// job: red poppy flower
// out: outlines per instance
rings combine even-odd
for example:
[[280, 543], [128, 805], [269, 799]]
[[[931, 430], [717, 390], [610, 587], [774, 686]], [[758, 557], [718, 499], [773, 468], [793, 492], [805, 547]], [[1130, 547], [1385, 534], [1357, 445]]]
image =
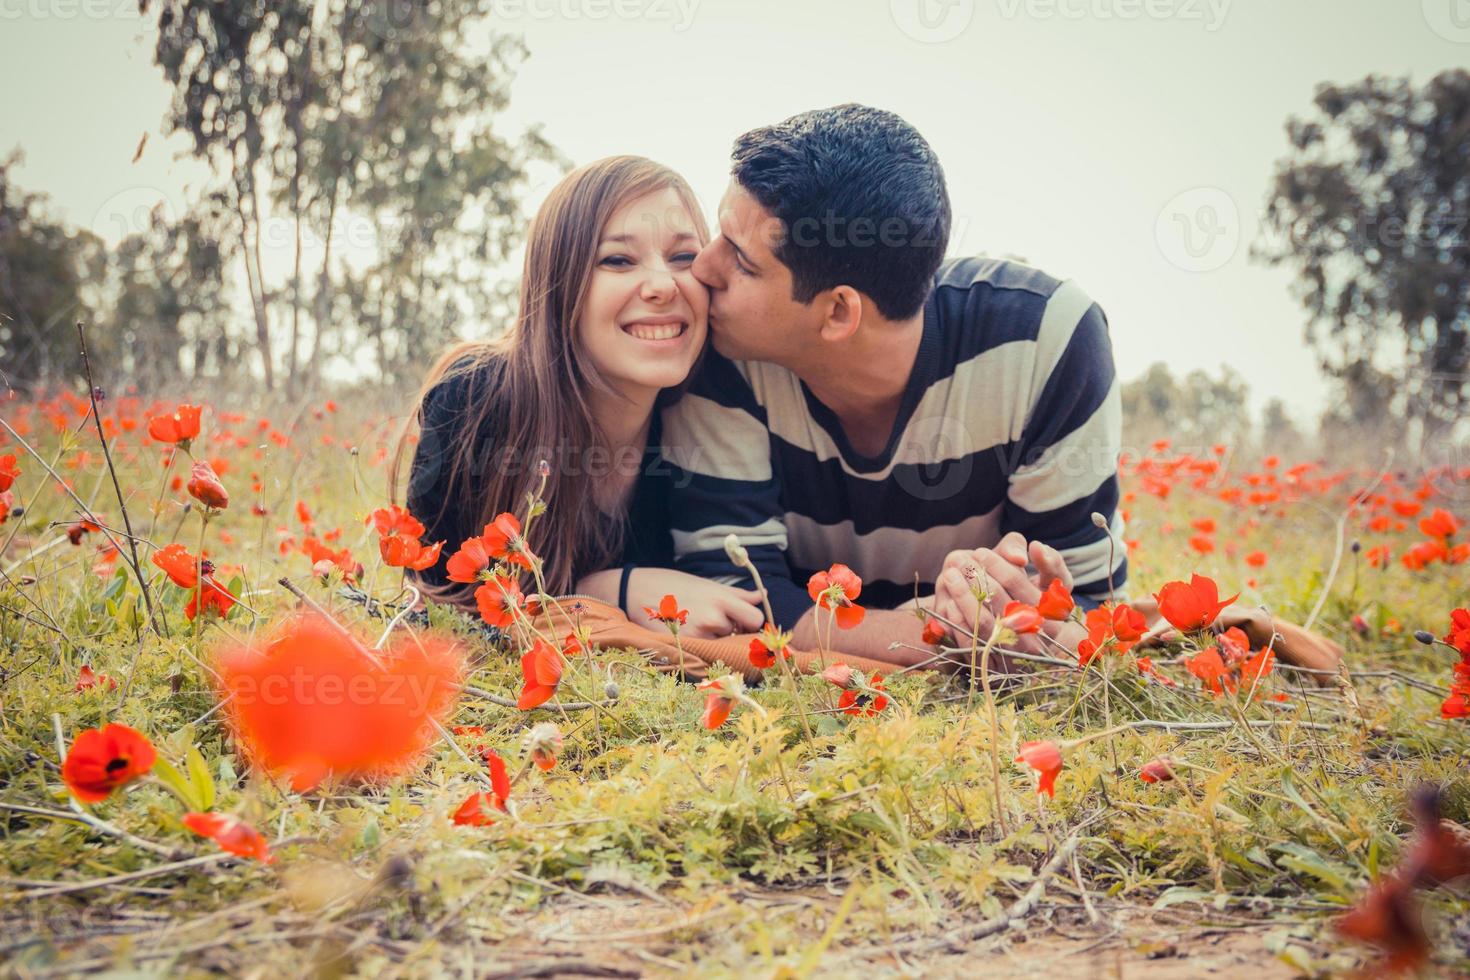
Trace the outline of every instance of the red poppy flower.
[[1268, 558], [1265, 552], [1257, 550], [1247, 554], [1244, 559], [1247, 565], [1257, 568], [1264, 567], [1267, 562]]
[[484, 528], [482, 537], [486, 550], [491, 557], [509, 562], [531, 571], [534, 566], [534, 558], [521, 537], [521, 524], [514, 515], [509, 513], [502, 513]]
[[1033, 634], [1042, 630], [1043, 618], [1037, 608], [1028, 604], [1013, 600], [1004, 607], [1002, 614], [1002, 624], [1018, 634]]
[[1037, 602], [1037, 609], [1045, 620], [1059, 621], [1067, 619], [1075, 605], [1072, 595], [1059, 579], [1054, 579]]
[[1457, 609], [1451, 612], [1451, 626], [1449, 631], [1443, 638], [1446, 643], [1454, 647], [1470, 662], [1470, 610], [1464, 609]]
[[1217, 696], [1221, 695], [1226, 688], [1233, 692], [1236, 688], [1235, 678], [1225, 664], [1216, 648], [1212, 646], [1200, 652], [1186, 662], [1186, 670], [1201, 680], [1203, 686]]
[[149, 420], [147, 429], [150, 436], [157, 441], [188, 447], [191, 441], [199, 435], [201, 407], [187, 404], [179, 404], [173, 413], [155, 417]]
[[676, 598], [672, 595], [663, 596], [657, 609], [648, 606], [644, 607], [645, 614], [651, 619], [662, 622], [673, 631], [677, 632], [677, 627], [687, 623], [688, 611], [679, 608]]
[[194, 557], [190, 555], [184, 545], [177, 543], [172, 543], [154, 552], [151, 560], [157, 567], [166, 572], [168, 576], [174, 583], [182, 588], [193, 588], [197, 580], [198, 566]]
[[1054, 798], [1054, 789], [1055, 779], [1063, 767], [1063, 761], [1059, 747], [1053, 741], [1028, 741], [1021, 745], [1019, 754], [1014, 761], [1026, 763], [1039, 773], [1037, 793], [1044, 793]]
[[1205, 554], [1212, 553], [1215, 549], [1214, 541], [1211, 537], [1204, 535], [1194, 535], [1189, 540], [1190, 547], [1195, 551], [1201, 554]]
[[522, 710], [532, 709], [548, 701], [555, 693], [563, 672], [564, 666], [562, 655], [545, 641], [538, 639], [522, 657], [523, 688], [516, 706]]
[[517, 615], [524, 605], [524, 596], [516, 582], [502, 576], [498, 576], [479, 586], [474, 593], [477, 608], [484, 622], [498, 629], [505, 629], [514, 623]]
[[1238, 593], [1223, 601], [1218, 599], [1218, 585], [1211, 579], [1194, 573], [1189, 583], [1179, 582], [1166, 583], [1155, 596], [1162, 616], [1175, 627], [1183, 631], [1202, 629], [1215, 621], [1221, 611], [1238, 598]]
[[498, 805], [492, 793], [476, 792], [470, 795], [451, 816], [455, 825], [470, 826], [487, 826], [494, 823], [494, 818], [491, 814], [491, 808]]
[[115, 690], [117, 686], [116, 682], [108, 675], [94, 673], [90, 665], [84, 665], [78, 673], [78, 678], [74, 686], [75, 690], [80, 692], [98, 686], [105, 685], [111, 690]]
[[930, 645], [940, 645], [948, 634], [947, 628], [936, 620], [930, 618], [925, 624], [921, 636], [921, 642]]
[[776, 661], [775, 654], [766, 645], [759, 636], [751, 639], [749, 646], [749, 659], [752, 665], [758, 669], [767, 669], [774, 665]]
[[202, 589], [196, 589], [184, 609], [186, 620], [193, 621], [201, 608], [201, 591], [203, 612], [218, 614], [221, 618], [225, 618], [237, 600], [227, 589], [217, 583], [211, 575], [205, 574]]
[[183, 824], [197, 834], [214, 839], [222, 850], [244, 857], [254, 858], [266, 864], [274, 863], [276, 857], [270, 854], [265, 838], [250, 825], [229, 814], [190, 812], [183, 817]]
[[489, 568], [490, 558], [482, 538], [474, 537], [464, 541], [457, 552], [451, 555], [446, 564], [447, 579], [454, 582], [471, 584], [481, 581], [482, 574]]
[[1273, 649], [1269, 647], [1244, 660], [1240, 668], [1240, 684], [1248, 689], [1259, 684], [1260, 679], [1271, 674], [1274, 668], [1275, 653]]
[[1146, 783], [1153, 783], [1170, 781], [1175, 778], [1174, 773], [1168, 760], [1161, 757], [1144, 765], [1140, 771], [1140, 779]]
[[889, 702], [885, 694], [881, 693], [885, 689], [882, 675], [874, 673], [865, 685], [851, 686], [844, 690], [838, 700], [838, 708], [850, 715], [865, 717], [873, 716], [886, 708]]
[[862, 583], [860, 577], [845, 564], [835, 563], [827, 571], [814, 573], [808, 581], [808, 595], [822, 607], [833, 610], [838, 628], [844, 629], [854, 628], [861, 623], [866, 610], [855, 602], [861, 592]]
[[730, 675], [702, 682], [697, 687], [708, 691], [705, 708], [701, 720], [702, 725], [709, 730], [717, 729], [726, 721], [736, 700], [730, 689]]
[[1428, 537], [1440, 539], [1447, 539], [1453, 536], [1458, 532], [1462, 525], [1453, 515], [1444, 509], [1436, 508], [1429, 516], [1420, 520], [1419, 525], [1420, 531]]
[[444, 541], [439, 542], [430, 547], [426, 547], [415, 537], [407, 537], [392, 535], [379, 538], [380, 554], [385, 564], [391, 567], [400, 567], [418, 571], [423, 571], [435, 565], [438, 561]]
[[156, 762], [156, 750], [145, 736], [128, 726], [112, 723], [100, 729], [85, 730], [78, 735], [69, 749], [62, 768], [62, 778], [75, 797], [85, 803], [96, 803], [106, 798], [117, 788], [148, 772]]
[[375, 509], [368, 517], [380, 537], [398, 536], [410, 538], [421, 538], [425, 532], [424, 525], [420, 522], [406, 509], [397, 505]]
[[17, 458], [15, 454], [6, 454], [0, 457], [0, 493], [9, 491], [13, 485], [16, 478], [20, 476], [22, 471], [17, 466]]

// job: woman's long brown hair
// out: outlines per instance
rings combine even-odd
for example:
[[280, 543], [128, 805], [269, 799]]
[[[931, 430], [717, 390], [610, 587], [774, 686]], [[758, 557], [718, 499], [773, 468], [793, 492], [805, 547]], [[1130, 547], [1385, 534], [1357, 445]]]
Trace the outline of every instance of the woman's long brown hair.
[[[552, 594], [567, 594], [581, 573], [608, 567], [622, 551], [621, 521], [607, 521], [600, 512], [586, 474], [589, 448], [606, 446], [586, 396], [591, 390], [614, 391], [586, 358], [577, 330], [603, 229], [623, 204], [664, 188], [674, 188], [690, 215], [702, 245], [709, 232], [691, 188], [675, 171], [640, 156], [614, 156], [584, 165], [564, 177], [545, 200], [529, 229], [517, 317], [509, 330], [489, 340], [462, 342], [445, 351], [431, 368], [416, 401], [415, 421], [422, 427], [426, 400], [437, 385], [464, 375], [472, 394], [464, 418], [456, 424], [449, 455], [447, 487], [439, 518], [458, 500], [480, 517], [476, 529], [506, 510], [525, 518], [527, 495], [540, 488], [539, 461], [551, 463], [545, 490], [546, 511], [536, 518], [527, 544], [542, 559], [545, 588]], [[469, 589], [451, 586], [427, 590], [442, 600], [469, 603]], [[408, 437], [405, 431], [392, 468], [389, 495], [398, 500], [399, 471]], [[447, 541], [445, 558], [459, 547], [460, 541]], [[434, 516], [417, 514], [427, 524]]]

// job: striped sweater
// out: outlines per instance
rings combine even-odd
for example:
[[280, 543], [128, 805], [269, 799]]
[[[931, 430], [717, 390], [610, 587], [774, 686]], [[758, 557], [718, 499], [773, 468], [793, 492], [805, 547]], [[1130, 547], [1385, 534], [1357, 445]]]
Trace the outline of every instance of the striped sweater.
[[[790, 629], [811, 604], [804, 585], [813, 572], [843, 561], [863, 578], [862, 604], [892, 609], [914, 596], [916, 576], [920, 595], [930, 594], [946, 554], [953, 549], [992, 546], [1009, 530], [1058, 548], [1073, 575], [1078, 601], [1088, 608], [1106, 594], [1110, 559], [1115, 587], [1126, 579], [1117, 472], [1122, 408], [1105, 315], [1081, 288], [1019, 263], [982, 257], [945, 261], [924, 307], [922, 337], [889, 443], [876, 458], [853, 451], [836, 416], [790, 370], [764, 362], [733, 362], [710, 351], [685, 397], [664, 410], [662, 452], [674, 471], [670, 510], [677, 568], [705, 577], [748, 585], [748, 576], [736, 575], [722, 544], [735, 531], [762, 573], [779, 625]], [[1094, 511], [1108, 516], [1117, 545], [1091, 519]]]

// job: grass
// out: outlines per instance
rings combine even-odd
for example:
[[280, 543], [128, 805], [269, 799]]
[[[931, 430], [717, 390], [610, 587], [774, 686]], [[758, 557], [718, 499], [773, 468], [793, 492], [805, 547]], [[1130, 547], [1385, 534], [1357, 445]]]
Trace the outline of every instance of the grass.
[[[1379, 870], [1390, 868], [1408, 832], [1407, 797], [1423, 781], [1442, 786], [1445, 817], [1470, 819], [1466, 722], [1439, 718], [1454, 654], [1413, 641], [1415, 628], [1444, 633], [1451, 608], [1465, 604], [1461, 567], [1369, 567], [1363, 553], [1382, 543], [1401, 553], [1418, 539], [1413, 519], [1372, 532], [1367, 521], [1412, 496], [1418, 477], [1380, 484], [1387, 503], [1349, 518], [1342, 567], [1329, 583], [1338, 520], [1351, 495], [1379, 474], [1227, 465], [1219, 475], [1133, 463], [1126, 470], [1133, 596], [1198, 571], [1299, 623], [1323, 600], [1316, 627], [1348, 648], [1351, 692], [1279, 669], [1261, 685], [1286, 701], [1212, 698], [1162, 649], [1150, 655], [1175, 688], [1146, 683], [1125, 657], [1104, 656], [1102, 670], [1040, 664], [994, 683], [1001, 781], [991, 778], [991, 714], [956, 678], [920, 671], [888, 678], [889, 707], [870, 719], [829, 711], [829, 684], [810, 676], [798, 684], [814, 733], [807, 746], [789, 685], [774, 680], [753, 692], [765, 715], [740, 705], [720, 730], [702, 729], [703, 691], [652, 671], [634, 651], [606, 651], [568, 671], [558, 701], [617, 700], [598, 712], [518, 711], [465, 695], [450, 723], [485, 731], [436, 748], [412, 775], [380, 786], [342, 785], [303, 795], [249, 770], [220, 721], [207, 664], [213, 644], [246, 640], [297, 602], [274, 581], [284, 575], [370, 641], [384, 622], [312, 575], [297, 500], [310, 512], [315, 534], [364, 562], [363, 584], [380, 600], [401, 599], [397, 570], [380, 568], [366, 514], [383, 503], [391, 427], [364, 407], [316, 407], [262, 422], [217, 405], [193, 454], [221, 459], [233, 503], [209, 528], [206, 549], [247, 605], [196, 632], [181, 614], [185, 597], [146, 557], [174, 539], [196, 552], [199, 522], [169, 483], [143, 421], [158, 408], [122, 398], [102, 411], [161, 626], [153, 632], [125, 556], [96, 572], [98, 531], [74, 547], [64, 537], [79, 508], [23, 450], [14, 494], [24, 513], [1, 526], [0, 845], [6, 970], [23, 976], [93, 969], [372, 972], [548, 975], [554, 968], [608, 975], [689, 971], [777, 975], [902, 969], [975, 945], [1001, 914], [1029, 913], [1004, 943], [1068, 926], [1101, 936], [1125, 923], [1187, 914], [1189, 923], [1251, 930], [1250, 952], [1310, 974], [1344, 971], [1366, 954], [1337, 940], [1329, 924]], [[98, 819], [154, 848], [77, 821], [60, 778], [53, 714], [67, 737], [112, 720], [142, 730], [181, 771], [194, 751], [218, 811], [237, 813], [271, 838], [276, 864], [234, 859], [180, 825], [183, 809], [165, 786], [141, 781], [90, 809]], [[84, 400], [6, 404], [3, 415], [110, 528], [123, 524]], [[557, 721], [566, 741], [556, 768], [519, 781], [508, 813], [487, 827], [457, 827], [449, 817], [482, 778], [472, 750], [483, 743], [519, 767], [522, 736], [538, 721]], [[522, 684], [518, 659], [452, 613], [434, 609], [434, 628], [455, 631], [478, 655], [474, 687], [513, 699]], [[1011, 762], [1022, 741], [1077, 739], [1100, 731], [1110, 723], [1151, 722], [1068, 750], [1054, 800], [1035, 793], [1035, 773]], [[1445, 971], [1470, 967], [1463, 940], [1470, 903], [1443, 889], [1432, 897], [1436, 963]], [[1178, 780], [1146, 785], [1138, 770], [1161, 755], [1174, 759]], [[1215, 520], [1213, 553], [1191, 549], [1192, 520]], [[74, 690], [84, 664], [119, 684]], [[1243, 563], [1253, 549], [1267, 552], [1264, 568]], [[1451, 494], [1422, 501], [1455, 510]], [[1249, 504], [1262, 485], [1278, 499]]]

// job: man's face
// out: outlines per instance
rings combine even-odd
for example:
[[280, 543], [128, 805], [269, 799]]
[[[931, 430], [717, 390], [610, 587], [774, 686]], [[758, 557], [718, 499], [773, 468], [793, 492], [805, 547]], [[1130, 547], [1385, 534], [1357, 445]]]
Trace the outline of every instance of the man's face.
[[722, 355], [735, 360], [759, 360], [788, 365], [799, 362], [800, 354], [821, 324], [815, 303], [803, 304], [792, 300], [792, 272], [771, 251], [782, 241], [782, 224], [733, 179], [719, 205], [719, 232], [694, 260], [693, 273], [710, 291], [709, 327], [712, 344]]

